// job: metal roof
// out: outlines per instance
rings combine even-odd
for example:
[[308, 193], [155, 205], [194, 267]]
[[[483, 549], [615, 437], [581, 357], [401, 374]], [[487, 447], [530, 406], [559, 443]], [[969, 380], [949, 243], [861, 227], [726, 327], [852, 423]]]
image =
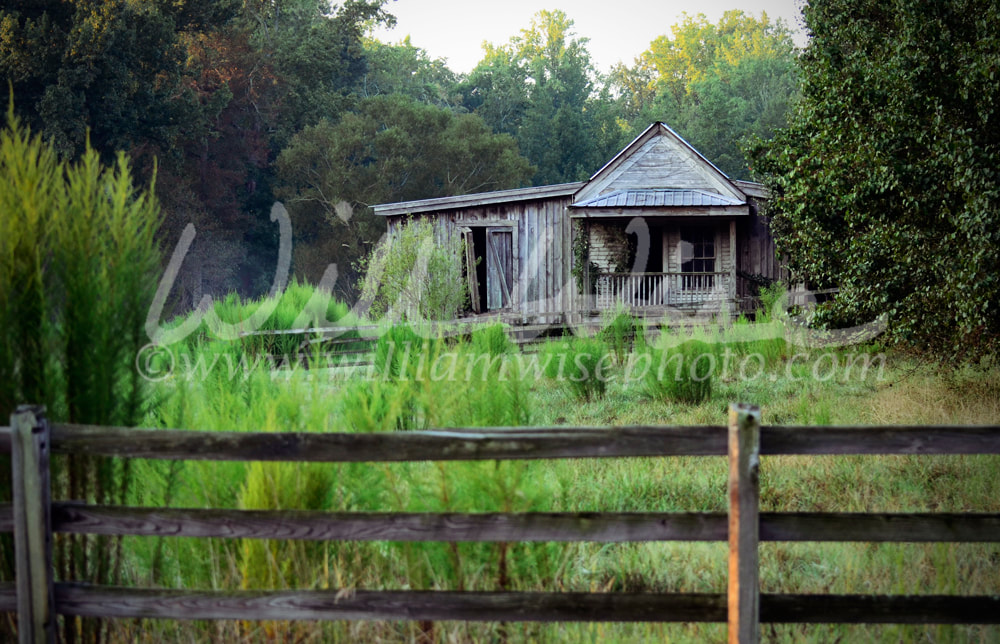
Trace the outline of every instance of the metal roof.
[[634, 207], [720, 207], [745, 205], [745, 202], [715, 193], [700, 190], [686, 189], [632, 189], [630, 190], [621, 190], [598, 196], [585, 201], [574, 203], [570, 207], [579, 208], [611, 208]]
[[571, 183], [488, 192], [394, 203], [382, 204], [373, 206], [374, 214], [383, 216], [400, 215], [479, 206], [510, 202], [543, 199], [557, 197], [571, 196], [584, 186], [584, 182]]

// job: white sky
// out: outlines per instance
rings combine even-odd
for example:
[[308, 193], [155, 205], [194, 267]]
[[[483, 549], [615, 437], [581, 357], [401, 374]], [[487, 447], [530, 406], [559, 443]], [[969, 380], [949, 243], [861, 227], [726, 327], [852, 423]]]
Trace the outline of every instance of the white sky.
[[565, 0], [391, 0], [385, 8], [397, 18], [397, 26], [391, 30], [380, 28], [373, 35], [383, 42], [397, 43], [410, 34], [412, 44], [427, 51], [432, 58], [444, 58], [452, 72], [468, 72], [482, 59], [482, 42], [504, 43], [530, 25], [531, 19], [539, 10], [562, 9], [574, 22], [577, 36], [589, 38], [588, 50], [596, 67], [605, 73], [618, 61], [631, 65], [635, 57], [647, 49], [651, 41], [660, 35], [670, 35], [672, 25], [680, 23], [683, 12], [693, 15], [704, 13], [711, 23], [716, 23], [727, 9], [739, 9], [757, 16], [764, 10], [772, 19], [781, 18], [795, 32], [797, 45], [804, 46], [805, 40], [800, 8], [805, 0], [701, 0], [684, 2], [667, 0], [579, 0], [572, 2]]

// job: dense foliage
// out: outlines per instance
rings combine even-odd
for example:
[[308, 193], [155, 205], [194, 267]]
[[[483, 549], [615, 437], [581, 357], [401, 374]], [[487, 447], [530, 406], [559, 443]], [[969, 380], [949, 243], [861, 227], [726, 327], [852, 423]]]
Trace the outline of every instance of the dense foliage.
[[615, 127], [614, 119], [600, 109], [595, 98], [595, 72], [586, 49], [587, 39], [574, 37], [573, 22], [563, 11], [539, 11], [529, 27], [503, 45], [486, 44], [484, 58], [471, 74], [463, 89], [466, 105], [480, 115], [496, 131], [507, 132], [516, 137], [522, 152], [538, 167], [532, 181], [535, 186], [587, 179], [620, 147], [618, 137], [611, 138], [610, 145], [599, 145], [602, 130]]
[[[385, 230], [385, 223], [371, 214], [368, 207], [375, 204], [464, 194], [517, 187], [527, 180], [532, 170], [509, 135], [492, 133], [478, 117], [422, 103], [399, 93], [363, 98], [355, 112], [345, 113], [337, 124], [324, 119], [298, 133], [276, 160], [277, 175], [282, 184], [276, 194], [287, 203], [298, 234], [296, 265], [317, 280], [329, 262], [337, 262], [340, 272], [352, 285], [358, 276], [352, 272], [352, 264]], [[331, 227], [339, 235], [329, 235]]]
[[587, 40], [576, 35], [573, 20], [563, 11], [542, 11], [505, 43], [485, 43], [482, 62], [469, 74], [457, 74], [408, 40], [385, 44], [365, 35], [373, 25], [394, 23], [387, 0], [290, 0], [147, 2], [120, 0], [41, 1], [0, 7], [0, 77], [11, 84], [16, 112], [68, 159], [81, 155], [87, 139], [107, 162], [123, 149], [144, 183], [157, 174], [156, 191], [164, 216], [158, 239], [173, 248], [188, 223], [197, 231], [166, 311], [187, 311], [206, 294], [256, 297], [269, 289], [275, 269], [277, 229], [267, 216], [275, 199], [287, 200], [295, 235], [293, 271], [303, 280], [316, 282], [331, 262], [339, 267], [335, 292], [349, 300], [357, 296], [354, 266], [383, 234], [384, 226], [365, 209], [373, 203], [586, 179], [653, 120], [664, 120], [735, 177], [747, 174], [738, 141], [747, 134], [770, 135], [795, 93], [792, 48], [787, 29], [766, 19], [729, 11], [717, 25], [689, 16], [652, 44], [631, 69], [622, 66], [606, 77], [592, 66]]
[[[136, 190], [124, 154], [111, 166], [102, 165], [97, 152], [88, 147], [74, 164], [59, 160], [53, 145], [32, 134], [11, 112], [0, 136], [0, 398], [0, 418], [8, 419], [18, 403], [45, 404], [50, 421], [87, 424], [138, 425], [144, 412], [142, 381], [134, 365], [145, 342], [144, 324], [160, 261], [155, 238], [160, 212], [155, 198]], [[55, 499], [78, 499], [105, 504], [122, 502], [132, 479], [128, 465], [107, 459], [79, 454], [52, 460], [52, 494]], [[54, 544], [58, 576], [100, 583], [119, 583], [122, 569], [121, 550], [105, 536], [59, 535]], [[67, 641], [101, 641], [101, 626], [90, 621], [66, 621], [63, 636]], [[7, 534], [0, 541], [0, 579], [13, 579], [12, 547]], [[0, 459], [0, 499], [9, 503], [11, 489], [10, 458]], [[0, 626], [0, 640], [10, 636]]]
[[468, 295], [463, 274], [464, 242], [458, 234], [449, 234], [425, 219], [407, 221], [378, 244], [364, 260], [366, 272], [361, 292], [371, 317], [378, 319], [387, 316], [394, 320], [454, 320], [466, 306]]
[[781, 253], [787, 254], [794, 274], [819, 286], [840, 286], [837, 299], [821, 311], [820, 321], [839, 326], [859, 325], [887, 313], [893, 337], [959, 355], [974, 355], [995, 346], [1000, 333], [1000, 217], [998, 209], [1000, 152], [1000, 24], [995, 19], [999, 3], [975, 0], [950, 0], [946, 2], [835, 0], [810, 4], [805, 13], [812, 37], [802, 61], [803, 97], [788, 126], [772, 141], [758, 145], [756, 169], [769, 174], [775, 196], [773, 227]]
[[704, 15], [688, 16], [672, 29], [673, 37], [665, 35], [656, 38], [632, 67], [616, 65], [609, 78], [610, 87], [618, 94], [618, 109], [636, 131], [654, 120], [663, 120], [721, 169], [732, 177], [742, 179], [749, 178], [749, 167], [741, 149], [742, 142], [751, 137], [770, 138], [776, 129], [785, 126], [785, 114], [798, 96], [797, 55], [788, 26], [770, 20], [765, 13], [759, 19], [735, 10], [726, 12], [717, 24], [709, 23]]

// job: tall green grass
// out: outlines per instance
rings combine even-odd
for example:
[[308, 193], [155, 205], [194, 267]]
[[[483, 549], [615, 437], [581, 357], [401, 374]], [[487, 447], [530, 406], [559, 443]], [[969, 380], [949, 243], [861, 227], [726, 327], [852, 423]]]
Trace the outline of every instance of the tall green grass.
[[[616, 367], [602, 397], [581, 398], [566, 385], [547, 379], [500, 380], [519, 370], [493, 368], [470, 343], [439, 341], [422, 368], [401, 369], [407, 379], [375, 378], [331, 385], [317, 373], [301, 369], [276, 378], [264, 370], [238, 383], [211, 380], [175, 382], [158, 407], [171, 413], [158, 422], [185, 427], [279, 431], [399, 431], [391, 413], [385, 423], [370, 422], [379, 413], [357, 404], [359, 391], [367, 392], [369, 404], [401, 409], [411, 402], [423, 427], [517, 424], [509, 409], [521, 406], [528, 414], [523, 420], [539, 425], [629, 423], [722, 424], [726, 401], [744, 396], [763, 402], [766, 423], [922, 422], [920, 418], [897, 415], [915, 407], [908, 397], [971, 410], [960, 396], [975, 382], [976, 400], [987, 401], [980, 416], [957, 416], [963, 423], [987, 418], [1000, 403], [1000, 379], [978, 372], [947, 384], [928, 372], [913, 376], [909, 363], [889, 365], [894, 387], [856, 382], [791, 380], [778, 368], [779, 380], [715, 381], [711, 398], [696, 404], [647, 397], [640, 382], [628, 382]], [[349, 511], [468, 512], [680, 511], [725, 512], [725, 459], [692, 457], [476, 463], [349, 464], [330, 466], [187, 464], [174, 477], [173, 505]], [[560, 590], [590, 592], [724, 592], [726, 580], [724, 543], [576, 544], [352, 543], [236, 542], [162, 539], [159, 585], [224, 588], [390, 588], [488, 590]], [[767, 511], [1000, 511], [994, 491], [1000, 483], [996, 457], [770, 457], [762, 461], [762, 507]], [[914, 592], [996, 593], [1000, 590], [990, 562], [992, 545], [776, 544], [762, 545], [762, 583], [767, 592], [907, 593]], [[143, 623], [141, 629], [187, 640], [301, 638], [328, 641], [412, 641], [422, 636], [418, 625], [403, 623], [227, 623], [209, 626]], [[595, 638], [601, 641], [701, 640], [724, 636], [724, 625], [526, 624], [505, 627], [508, 641], [560, 641]], [[899, 640], [988, 641], [997, 634], [993, 627], [855, 626], [776, 625], [772, 636], [780, 641]], [[502, 638], [499, 624], [434, 624], [435, 638], [482, 642]], [[456, 378], [431, 378], [434, 360], [454, 354]], [[130, 550], [136, 571], [150, 571], [156, 547]], [[677, 331], [687, 341], [706, 336]], [[907, 404], [890, 404], [903, 391]], [[506, 353], [512, 365], [525, 355]]]
[[[765, 423], [891, 422], [913, 404], [888, 405], [903, 390], [924, 401], [939, 399], [942, 410], [968, 409], [970, 402], [958, 403], [974, 382], [976, 399], [1000, 401], [1000, 379], [977, 372], [923, 395], [907, 364], [890, 364], [893, 389], [876, 380], [812, 379], [808, 361], [791, 362], [786, 349], [769, 357], [762, 377], [741, 380], [737, 368], [713, 373], [711, 395], [696, 402], [649, 395], [642, 380], [625, 376], [646, 345], [640, 345], [620, 364], [606, 343], [584, 337], [552, 341], [530, 355], [505, 342], [502, 327], [478, 329], [469, 340], [425, 338], [411, 327], [387, 328], [374, 366], [334, 380], [321, 368], [274, 369], [269, 363], [248, 361], [247, 370], [231, 372], [222, 363], [191, 378], [177, 376], [156, 383], [154, 403], [143, 425], [229, 431], [387, 432], [440, 427], [639, 424], [723, 424], [730, 399], [763, 404]], [[128, 503], [154, 506], [345, 511], [454, 512], [725, 511], [725, 459], [692, 457], [504, 462], [303, 465], [187, 462], [179, 466], [137, 461], [138, 485], [130, 490]], [[589, 592], [724, 592], [726, 578], [724, 543], [636, 543], [632, 544], [299, 542], [135, 538], [126, 541], [127, 583], [184, 588], [399, 588], [457, 590], [559, 590]], [[766, 457], [762, 464], [762, 507], [769, 511], [1000, 511], [994, 491], [1000, 484], [996, 457], [855, 457]], [[953, 592], [960, 576], [964, 593], [1000, 593], [990, 562], [992, 545], [871, 547], [865, 544], [765, 544], [761, 580], [770, 592]], [[438, 641], [650, 641], [654, 640], [705, 641], [724, 636], [725, 625], [563, 624], [467, 624], [243, 622], [167, 624], [119, 622], [119, 639], [381, 641], [415, 641], [431, 632]], [[785, 641], [869, 640], [873, 639], [975, 641], [996, 636], [996, 629], [973, 627], [832, 627], [778, 626], [773, 637]], [[677, 352], [698, 345], [697, 351], [749, 356], [753, 342], [775, 339], [748, 321], [745, 328], [667, 329], [650, 349]], [[571, 384], [578, 355], [605, 356], [603, 367], [581, 361], [588, 374], [603, 373], [601, 393], [586, 394]], [[190, 346], [197, 358], [247, 350], [239, 343], [225, 343], [205, 337]], [[389, 352], [390, 342], [411, 346], [409, 353]]]
[[[144, 384], [134, 365], [139, 350], [146, 342], [144, 323], [154, 289], [160, 255], [154, 238], [159, 222], [159, 209], [153, 196], [135, 188], [124, 154], [110, 167], [103, 166], [97, 152], [89, 148], [79, 160], [69, 163], [59, 160], [51, 146], [19, 123], [11, 105], [0, 142], [0, 306], [0, 416], [7, 418], [16, 403], [45, 404], [51, 421], [113, 425], [137, 425], [144, 408]], [[128, 462], [74, 455], [53, 460], [53, 498], [83, 499], [99, 503], [122, 503], [133, 480]], [[58, 577], [109, 584], [120, 582], [123, 562], [119, 539], [89, 535], [59, 535], [54, 543]], [[63, 619], [63, 637], [100, 641], [106, 637], [103, 621]], [[10, 540], [0, 542], [0, 577], [12, 579]], [[0, 472], [0, 495], [8, 501], [10, 476], [6, 461]]]
[[577, 398], [588, 401], [600, 398], [606, 390], [608, 380], [611, 376], [612, 364], [612, 353], [606, 343], [599, 339], [580, 336], [558, 342], [549, 342], [542, 350], [544, 373], [548, 378], [569, 388]]
[[634, 343], [642, 337], [642, 328], [637, 319], [623, 307], [619, 307], [618, 309], [605, 315], [606, 322], [598, 334], [599, 338], [607, 343], [615, 358], [618, 365], [624, 364], [628, 355], [631, 351]]
[[645, 391], [651, 398], [675, 401], [690, 404], [698, 404], [710, 398], [712, 393], [712, 382], [718, 362], [715, 345], [692, 338], [672, 346], [650, 347], [643, 356], [646, 361], [645, 375], [644, 379]]

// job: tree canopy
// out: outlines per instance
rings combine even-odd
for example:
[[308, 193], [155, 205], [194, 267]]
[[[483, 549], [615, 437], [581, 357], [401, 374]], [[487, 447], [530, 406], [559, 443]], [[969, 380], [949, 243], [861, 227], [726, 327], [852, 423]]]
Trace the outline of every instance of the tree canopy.
[[[593, 108], [595, 101], [595, 72], [586, 47], [587, 39], [575, 37], [574, 23], [563, 11], [543, 11], [537, 13], [529, 27], [503, 45], [484, 44], [485, 57], [473, 71], [465, 85], [466, 105], [485, 120], [495, 131], [509, 133], [517, 139], [521, 151], [537, 168], [532, 181], [534, 185], [554, 184], [586, 179], [617, 149], [604, 149], [594, 144], [603, 125], [598, 118], [602, 111]], [[612, 145], [617, 146], [621, 137], [615, 137]]]
[[378, 239], [385, 224], [375, 221], [367, 208], [375, 204], [455, 195], [519, 187], [531, 176], [532, 166], [518, 153], [516, 143], [508, 134], [494, 134], [479, 117], [429, 105], [400, 94], [374, 96], [360, 101], [356, 112], [347, 113], [336, 123], [326, 119], [299, 132], [277, 159], [277, 173], [281, 184], [276, 194], [287, 202], [294, 222], [301, 222], [302, 248], [309, 248], [318, 221], [345, 232], [322, 245], [323, 252], [311, 262], [301, 250], [296, 259], [318, 279], [329, 262], [337, 261], [343, 275], [361, 255], [365, 245]]
[[770, 20], [766, 13], [757, 18], [737, 10], [726, 11], [717, 24], [710, 23], [704, 15], [685, 16], [681, 23], [672, 28], [672, 37], [665, 35], [656, 38], [631, 68], [619, 64], [611, 71], [610, 84], [618, 94], [621, 107], [636, 132], [657, 119], [666, 122], [722, 170], [734, 178], [749, 178], [750, 171], [742, 149], [742, 142], [751, 137], [770, 138], [776, 129], [785, 125], [785, 114], [798, 95], [797, 52], [787, 26]]
[[915, 0], [830, 0], [809, 5], [805, 13], [812, 37], [802, 59], [802, 97], [788, 124], [772, 141], [761, 141], [754, 150], [755, 169], [765, 175], [775, 195], [772, 226], [781, 253], [786, 254], [795, 275], [816, 284], [841, 288], [835, 300], [819, 311], [819, 321], [836, 326], [859, 324], [886, 313], [893, 338], [961, 356], [974, 356], [996, 346], [1000, 331], [1000, 216], [998, 212], [1000, 152], [1000, 27], [997, 1], [943, 0], [932, 4]]
[[[367, 35], [373, 25], [394, 23], [388, 0], [150, 0], [41, 0], [0, 7], [0, 77], [11, 83], [16, 113], [53, 144], [64, 159], [76, 158], [89, 143], [107, 161], [124, 149], [143, 183], [156, 176], [155, 191], [163, 212], [160, 241], [173, 248], [187, 224], [198, 232], [177, 282], [179, 311], [208, 293], [256, 295], [270, 287], [278, 232], [268, 216], [274, 199], [288, 199], [296, 231], [294, 271], [301, 277], [316, 277], [330, 261], [346, 270], [382, 235], [381, 223], [365, 215], [367, 204], [586, 179], [654, 119], [667, 122], [727, 171], [741, 177], [745, 167], [738, 140], [749, 133], [765, 136], [782, 118], [795, 88], [787, 30], [767, 20], [732, 11], [718, 24], [691, 17], [654, 42], [633, 68], [622, 67], [607, 77], [598, 72], [569, 14], [542, 10], [506, 42], [484, 44], [483, 59], [470, 74], [457, 74], [408, 40], [384, 44]], [[349, 224], [339, 215], [348, 203], [356, 214]]]

